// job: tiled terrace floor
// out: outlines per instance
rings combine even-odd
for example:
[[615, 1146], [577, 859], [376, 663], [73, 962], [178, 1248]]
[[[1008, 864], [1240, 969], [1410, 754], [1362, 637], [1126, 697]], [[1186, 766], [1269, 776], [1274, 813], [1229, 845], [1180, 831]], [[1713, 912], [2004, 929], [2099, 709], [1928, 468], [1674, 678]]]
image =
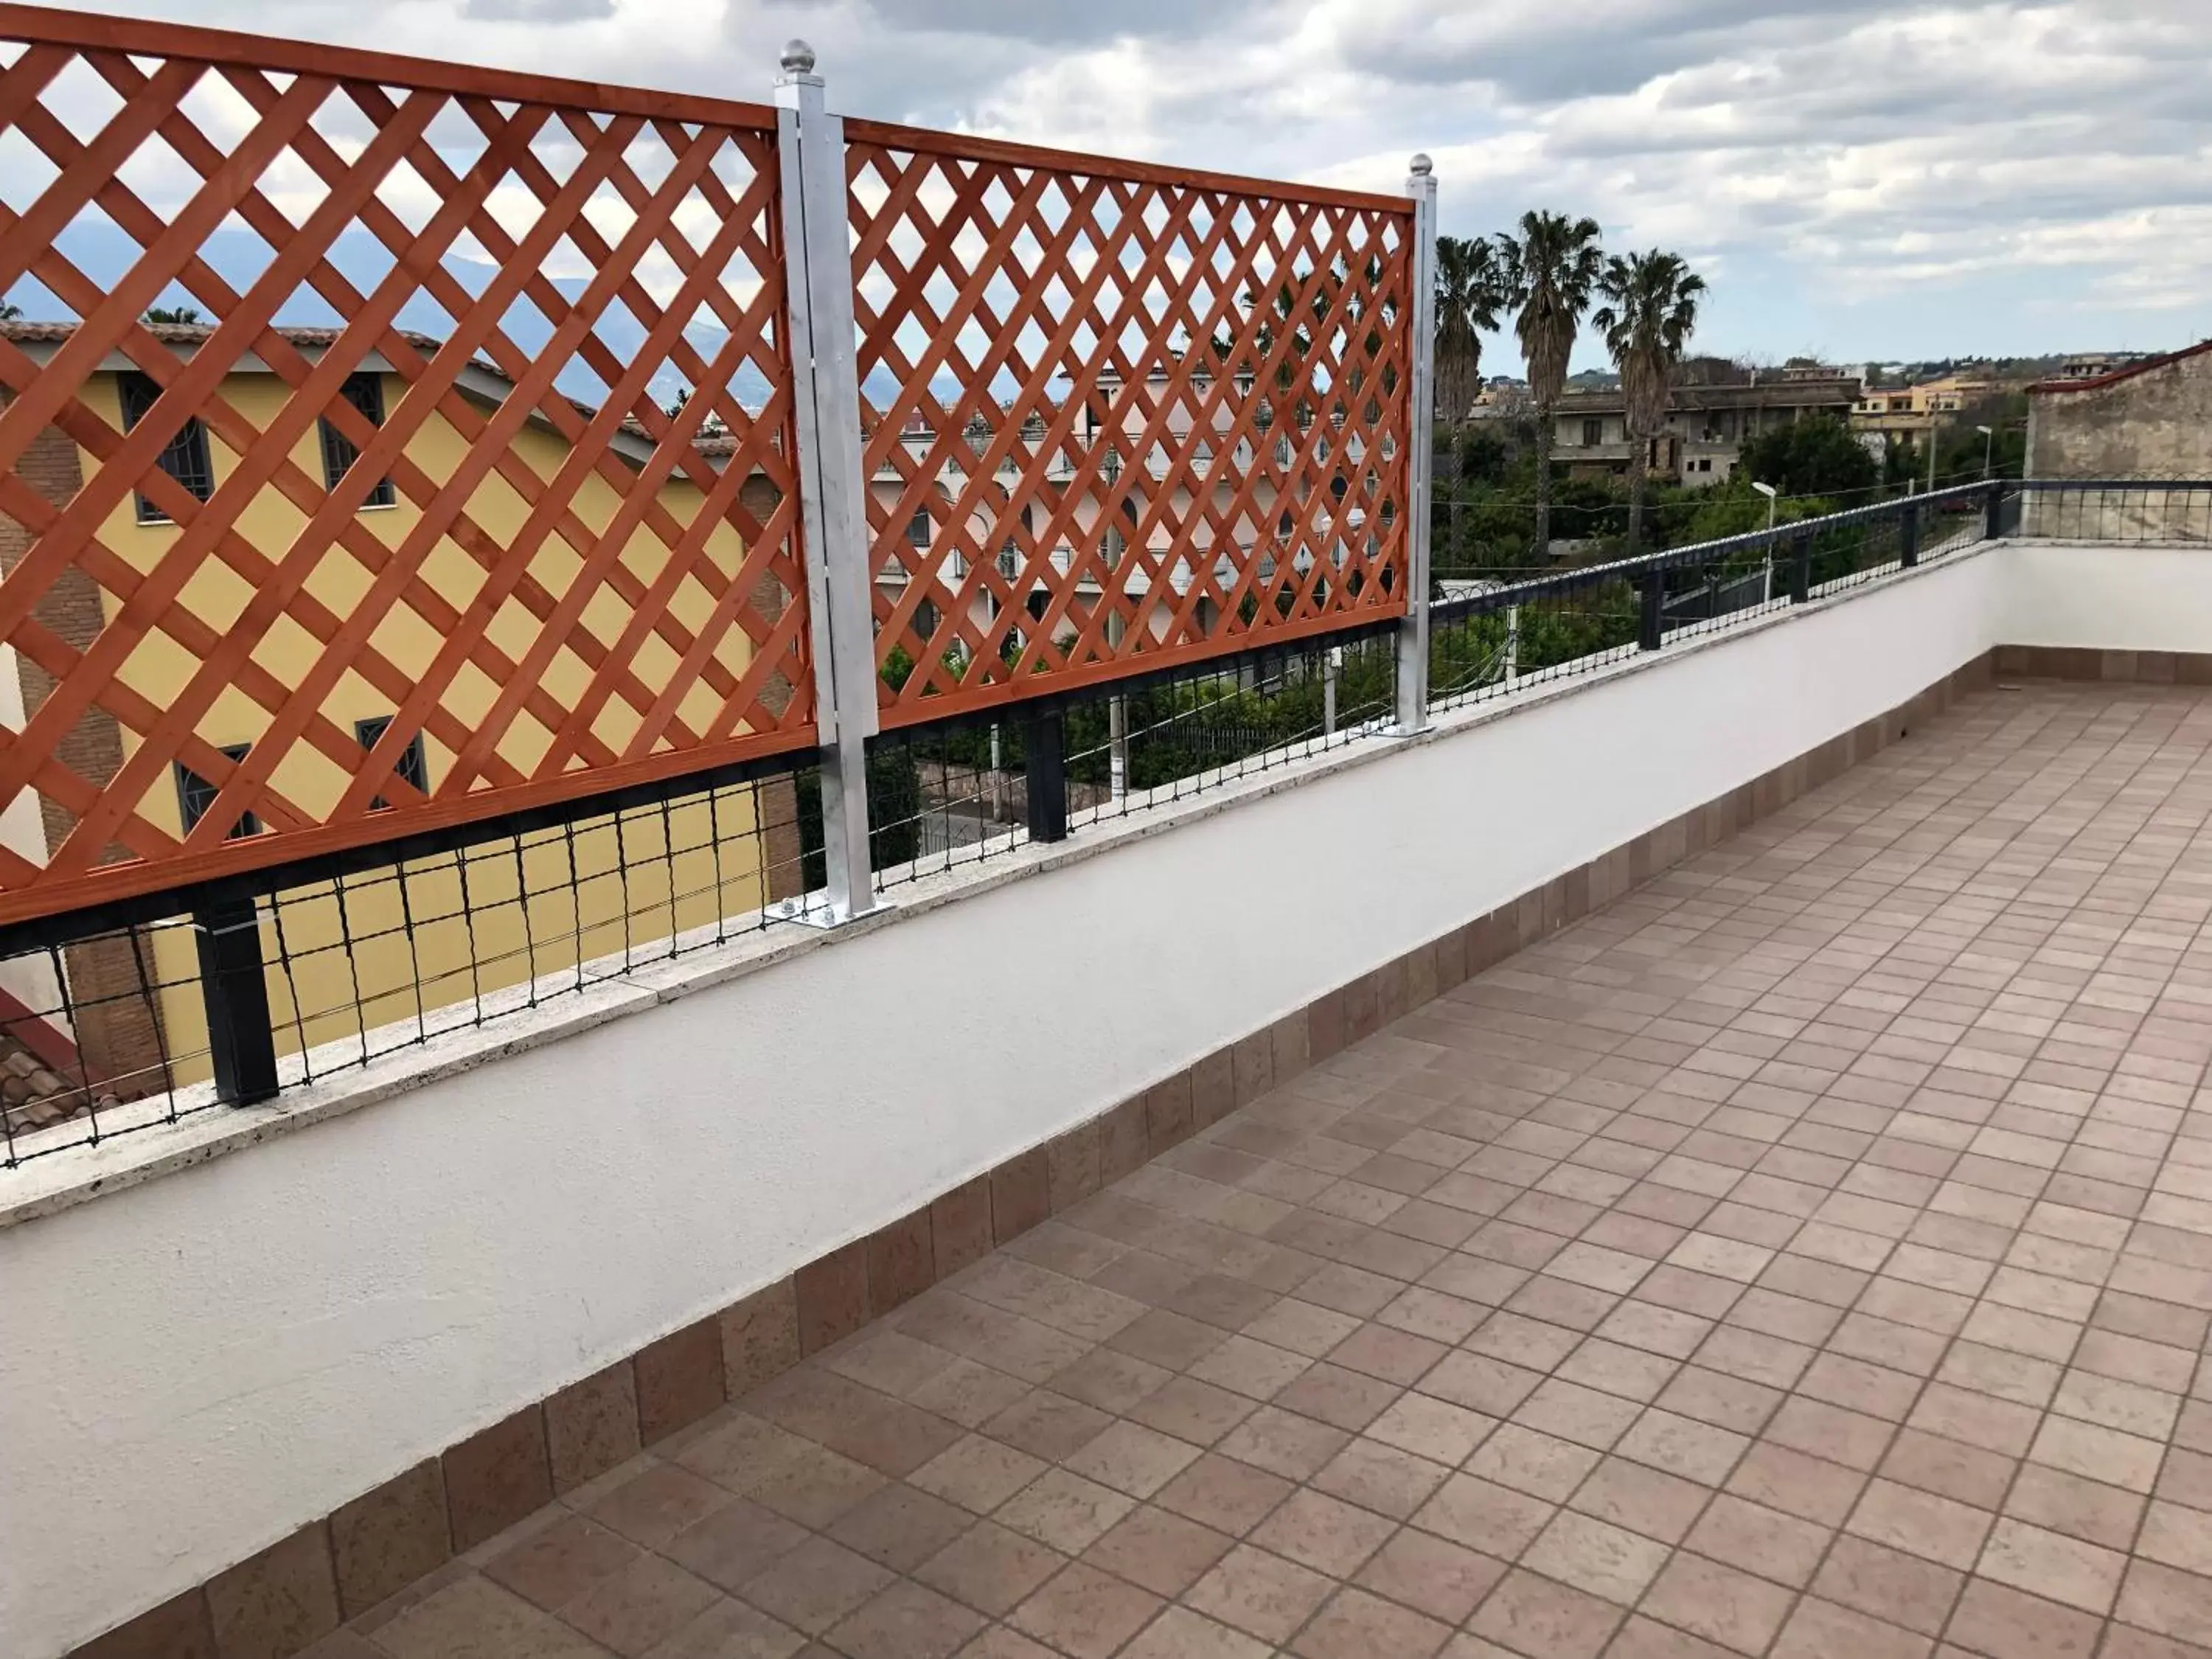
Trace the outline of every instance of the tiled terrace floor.
[[2212, 1047], [2212, 702], [2192, 692], [2040, 685], [1988, 695], [1777, 817], [1416, 1012], [507, 1536], [326, 1645], [343, 1656], [789, 1656], [1245, 1659], [1245, 1656], [1826, 1659], [2177, 1659], [2212, 1650], [2212, 1098], [2197, 1091]]

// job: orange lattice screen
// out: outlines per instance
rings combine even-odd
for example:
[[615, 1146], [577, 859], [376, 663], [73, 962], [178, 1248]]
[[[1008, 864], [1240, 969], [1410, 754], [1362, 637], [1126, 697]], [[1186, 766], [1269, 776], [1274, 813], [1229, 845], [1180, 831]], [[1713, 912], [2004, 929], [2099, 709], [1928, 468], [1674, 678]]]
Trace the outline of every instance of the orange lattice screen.
[[874, 594], [885, 724], [894, 726], [1332, 629], [1402, 611], [1411, 349], [1412, 205], [1395, 198], [1194, 174], [850, 120], [846, 125]]
[[773, 111], [761, 106], [622, 90], [0, 4], [0, 922], [805, 747], [814, 739], [795, 488]]

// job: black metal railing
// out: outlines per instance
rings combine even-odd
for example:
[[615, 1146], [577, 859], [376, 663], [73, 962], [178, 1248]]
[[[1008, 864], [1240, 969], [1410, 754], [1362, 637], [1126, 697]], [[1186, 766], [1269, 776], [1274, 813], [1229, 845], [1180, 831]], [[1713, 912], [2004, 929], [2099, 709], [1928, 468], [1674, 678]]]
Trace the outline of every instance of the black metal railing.
[[[0, 930], [0, 1168], [276, 1092], [593, 987], [646, 965], [809, 915], [824, 878], [820, 789], [810, 752], [28, 923]], [[1066, 836], [1073, 830], [1215, 788], [1394, 726], [1398, 646], [1395, 623], [1370, 622], [1340, 633], [1030, 700], [1015, 708], [902, 727], [870, 740], [871, 865], [885, 889]], [[1430, 695], [1437, 709], [1490, 699], [1749, 623], [2000, 537], [2195, 544], [2212, 542], [2212, 481], [2029, 481], [1982, 483], [1874, 503], [1713, 542], [1455, 591], [1431, 603]]]
[[1680, 639], [1725, 629], [1937, 557], [1990, 537], [2002, 485], [1978, 483], [1920, 495], [1881, 501], [1718, 540], [1492, 585], [1438, 600], [1431, 608], [1431, 687], [1435, 705], [1447, 708], [1508, 694], [1530, 684], [1587, 673]]
[[442, 842], [427, 838], [10, 928], [0, 939], [0, 1168], [232, 1104], [253, 1104], [286, 1090], [591, 988], [641, 968], [803, 916], [808, 862], [820, 863], [819, 807], [808, 813], [813, 767], [761, 765], [745, 772], [462, 830]]
[[1396, 624], [1383, 623], [1029, 700], [1016, 709], [902, 727], [871, 740], [871, 819], [879, 884], [887, 888], [1012, 852], [1152, 805], [1187, 798], [1368, 734], [1393, 712]]
[[2033, 479], [2004, 484], [1996, 534], [2026, 538], [2087, 542], [2172, 544], [2212, 544], [2212, 481], [2198, 479], [2143, 480]]

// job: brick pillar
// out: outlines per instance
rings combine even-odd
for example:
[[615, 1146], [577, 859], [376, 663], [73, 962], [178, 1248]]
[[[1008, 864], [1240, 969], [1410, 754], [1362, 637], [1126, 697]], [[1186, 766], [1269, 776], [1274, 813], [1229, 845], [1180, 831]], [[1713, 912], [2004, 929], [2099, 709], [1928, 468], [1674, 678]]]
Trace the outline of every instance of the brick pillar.
[[770, 903], [802, 896], [805, 890], [796, 790], [793, 775], [787, 772], [762, 780], [757, 786], [756, 798], [760, 823], [762, 855], [767, 862], [763, 883], [763, 902]]
[[[62, 952], [81, 1055], [98, 1078], [112, 1080], [112, 1091], [127, 1098], [167, 1088], [158, 1003], [143, 988], [157, 983], [149, 949], [126, 938], [111, 937], [68, 947]], [[49, 586], [33, 606], [33, 619], [79, 652], [89, 648], [105, 623], [102, 592], [89, 576], [72, 564]], [[103, 787], [116, 775], [125, 758], [120, 727], [112, 714], [96, 706], [88, 710], [55, 746], [55, 758], [88, 782]], [[38, 434], [15, 465], [17, 473], [43, 500], [64, 507], [83, 486], [80, 455], [75, 443], [50, 426]], [[51, 675], [18, 653], [15, 660], [27, 718], [35, 713], [56, 688]], [[0, 574], [11, 573], [29, 550], [33, 539], [27, 527], [0, 513]], [[40, 803], [48, 857], [61, 846], [76, 824], [75, 815], [41, 794]], [[100, 855], [103, 865], [129, 857], [125, 848], [112, 843]]]

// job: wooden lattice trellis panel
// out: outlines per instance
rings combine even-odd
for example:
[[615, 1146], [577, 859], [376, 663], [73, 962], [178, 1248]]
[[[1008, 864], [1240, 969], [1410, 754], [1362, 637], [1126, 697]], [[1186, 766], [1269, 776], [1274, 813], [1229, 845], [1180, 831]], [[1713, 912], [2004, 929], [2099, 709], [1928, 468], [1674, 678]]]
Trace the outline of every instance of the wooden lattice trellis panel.
[[1192, 174], [849, 120], [848, 161], [878, 663], [912, 670], [881, 691], [885, 724], [894, 726], [1337, 629], [1402, 611], [1411, 368], [1412, 205], [1394, 198]]
[[[21, 682], [23, 714], [0, 730], [0, 807], [31, 796], [42, 832], [0, 845], [0, 923], [808, 746], [815, 740], [793, 445], [773, 110], [0, 4], [0, 294], [22, 313], [0, 331], [0, 672]], [[189, 830], [179, 801], [186, 771], [209, 799]], [[204, 322], [149, 319], [148, 307], [180, 305]], [[414, 786], [417, 734], [429, 744], [427, 792]], [[261, 833], [225, 839], [248, 813]]]

